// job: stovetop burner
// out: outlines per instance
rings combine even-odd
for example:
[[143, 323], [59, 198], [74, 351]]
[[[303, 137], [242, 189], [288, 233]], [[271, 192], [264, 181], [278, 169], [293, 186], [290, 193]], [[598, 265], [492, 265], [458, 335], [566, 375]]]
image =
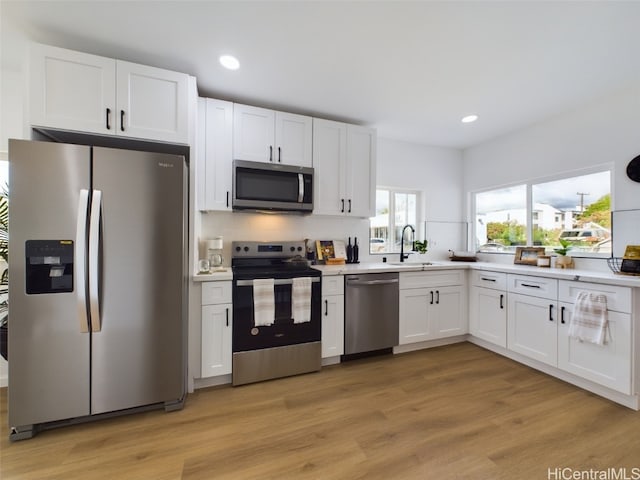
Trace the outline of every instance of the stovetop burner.
[[304, 242], [232, 242], [232, 266], [234, 278], [238, 279], [261, 278], [281, 278], [295, 276], [321, 276], [321, 272], [310, 267], [308, 261], [303, 256], [305, 251]]

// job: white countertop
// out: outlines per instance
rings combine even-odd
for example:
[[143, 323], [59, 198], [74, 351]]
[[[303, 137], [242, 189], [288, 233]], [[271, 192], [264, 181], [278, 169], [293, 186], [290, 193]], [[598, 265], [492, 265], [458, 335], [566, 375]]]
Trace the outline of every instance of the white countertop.
[[431, 265], [418, 264], [409, 262], [403, 265], [397, 265], [390, 263], [371, 263], [336, 265], [316, 265], [315, 268], [321, 271], [323, 275], [339, 275], [388, 272], [396, 271], [400, 272], [415, 271], [432, 271], [452, 269], [463, 269], [486, 270], [507, 273], [537, 276], [567, 280], [572, 280], [632, 287], [640, 287], [640, 276], [617, 275], [612, 272], [571, 269], [563, 269], [511, 264], [502, 264], [486, 262], [461, 262], [441, 261]]
[[232, 272], [232, 268], [226, 266], [224, 271], [217, 271], [206, 274], [198, 274], [192, 276], [193, 281], [198, 282], [218, 281], [233, 280]]
[[[487, 262], [462, 262], [440, 261], [430, 265], [408, 262], [403, 264], [376, 262], [339, 265], [314, 265], [313, 268], [321, 271], [323, 276], [392, 272], [432, 271], [456, 269], [463, 269], [486, 270], [505, 273], [529, 275], [566, 280], [573, 280], [631, 287], [640, 287], [640, 276], [618, 275], [612, 272], [571, 269], [546, 268], [542, 267], [510, 264], [503, 264]], [[233, 279], [231, 267], [227, 267], [225, 271], [193, 275], [192, 279], [196, 282], [217, 281], [229, 281]]]

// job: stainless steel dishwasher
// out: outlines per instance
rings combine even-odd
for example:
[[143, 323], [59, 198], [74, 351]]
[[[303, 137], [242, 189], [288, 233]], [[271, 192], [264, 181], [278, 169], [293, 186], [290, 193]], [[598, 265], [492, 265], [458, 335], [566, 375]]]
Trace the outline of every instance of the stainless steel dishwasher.
[[355, 354], [386, 349], [398, 345], [399, 335], [399, 273], [378, 273], [355, 275], [346, 275], [345, 280], [346, 297], [345, 302], [345, 356]]

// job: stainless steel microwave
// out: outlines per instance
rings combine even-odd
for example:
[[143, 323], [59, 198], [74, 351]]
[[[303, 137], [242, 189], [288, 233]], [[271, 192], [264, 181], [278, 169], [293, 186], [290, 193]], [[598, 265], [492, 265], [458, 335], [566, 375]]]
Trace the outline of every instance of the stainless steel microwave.
[[233, 160], [233, 182], [232, 209], [268, 210], [293, 211], [305, 213], [310, 213], [313, 209], [313, 168], [279, 164]]

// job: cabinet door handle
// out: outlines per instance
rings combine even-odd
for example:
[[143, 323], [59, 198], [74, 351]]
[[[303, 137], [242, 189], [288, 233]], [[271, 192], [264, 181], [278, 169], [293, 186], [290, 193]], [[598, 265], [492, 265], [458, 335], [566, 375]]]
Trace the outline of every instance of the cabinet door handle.
[[567, 307], [562, 306], [561, 309], [561, 314], [560, 319], [561, 317], [561, 323], [564, 324], [566, 323], [564, 318], [565, 308]]
[[325, 299], [325, 316], [328, 316], [328, 300]]
[[269, 155], [269, 161], [272, 162], [273, 160], [273, 147], [271, 144], [269, 147], [270, 152]]
[[121, 131], [125, 131], [124, 121], [125, 115], [125, 111], [123, 110], [121, 110], [120, 114], [121, 116], [120, 121], [120, 125]]
[[439, 290], [436, 290], [436, 304], [439, 304]]
[[433, 305], [434, 303], [434, 292], [432, 291], [430, 291], [430, 304]]
[[504, 298], [504, 294], [500, 294], [500, 309], [504, 309], [504, 302], [503, 304]]
[[351, 199], [349, 199], [348, 202], [348, 213], [351, 213], [352, 209], [351, 205], [352, 203]]
[[111, 129], [110, 120], [111, 114], [111, 110], [110, 108], [106, 108], [106, 129], [109, 130]]
[[553, 304], [550, 304], [549, 307], [549, 321], [552, 321], [553, 323]]
[[480, 277], [481, 280], [485, 281], [496, 282], [496, 279], [489, 278], [485, 277]]
[[278, 150], [278, 162], [281, 163], [281, 148], [279, 145]]
[[229, 327], [229, 308], [226, 308], [226, 326]]
[[345, 200], [343, 199], [341, 199], [341, 213], [344, 213], [345, 209]]
[[538, 285], [534, 285], [522, 283], [521, 285], [524, 287], [535, 288], [539, 289], [542, 288]]
[[228, 209], [229, 205], [229, 197], [230, 193], [228, 190], [226, 193], [226, 206]]

